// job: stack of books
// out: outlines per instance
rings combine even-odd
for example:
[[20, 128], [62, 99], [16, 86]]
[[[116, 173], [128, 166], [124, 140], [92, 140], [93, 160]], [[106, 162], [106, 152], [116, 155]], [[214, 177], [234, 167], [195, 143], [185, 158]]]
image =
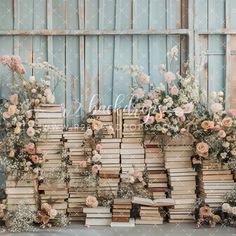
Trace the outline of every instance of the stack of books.
[[129, 111], [123, 110], [123, 129], [122, 136], [123, 136], [122, 140], [120, 153], [121, 155], [121, 163], [122, 173], [126, 173], [131, 169], [135, 169], [137, 170], [144, 171], [145, 167], [144, 158], [144, 148], [142, 144], [143, 139], [144, 135], [143, 125], [141, 123], [142, 115], [140, 112], [136, 111]]
[[145, 159], [146, 169], [148, 177], [148, 187], [149, 191], [153, 193], [153, 198], [165, 198], [166, 196], [166, 192], [168, 192], [168, 182], [167, 175], [164, 163], [164, 154], [161, 148], [158, 146], [154, 144], [146, 144], [145, 147]]
[[63, 157], [62, 153], [63, 149], [63, 140], [62, 142], [63, 135], [64, 121], [62, 107], [59, 105], [53, 104], [48, 105], [42, 105], [36, 108], [35, 111], [36, 123], [43, 128], [44, 134], [36, 144], [37, 150], [38, 153], [42, 153], [44, 156], [44, 162], [41, 169], [40, 176], [42, 179], [39, 186], [38, 191], [39, 189], [41, 203], [47, 202], [48, 203], [50, 202], [53, 208], [57, 210], [60, 213], [66, 213], [67, 207], [68, 190], [67, 186], [66, 177], [66, 162]]
[[64, 140], [64, 147], [67, 149], [69, 160], [67, 167], [68, 174], [69, 178], [68, 189], [69, 193], [68, 204], [67, 212], [71, 221], [78, 221], [85, 222], [85, 215], [83, 212], [83, 207], [85, 207], [85, 200], [87, 196], [91, 194], [91, 190], [95, 192], [97, 190], [93, 188], [88, 189], [87, 186], [83, 186], [84, 181], [84, 177], [85, 176], [81, 175], [79, 166], [80, 162], [85, 160], [84, 149], [82, 146], [84, 137], [85, 130], [76, 128], [70, 129], [64, 132], [63, 136]]
[[158, 207], [145, 206], [141, 206], [140, 209], [140, 219], [138, 219], [136, 220], [136, 224], [147, 225], [163, 224], [163, 216], [162, 216], [160, 211]]
[[120, 147], [121, 139], [117, 139], [113, 138], [114, 139], [102, 139], [101, 142], [101, 146], [102, 148], [100, 152], [102, 159], [101, 157], [102, 164], [102, 168], [99, 172], [99, 179], [98, 194], [107, 193], [105, 192], [111, 193], [116, 197], [119, 186], [120, 178], [119, 179], [120, 171]]
[[6, 191], [6, 199], [7, 211], [14, 211], [16, 210], [18, 205], [21, 204], [27, 205], [29, 208], [36, 212], [38, 208], [38, 204], [37, 203], [38, 199], [37, 188], [37, 182], [35, 178], [36, 177], [31, 174], [26, 174], [20, 177], [20, 180], [18, 177], [16, 173], [11, 174], [11, 175], [7, 174], [5, 193]]
[[113, 114], [111, 110], [104, 110], [100, 109], [102, 110], [94, 110], [92, 114], [93, 115], [97, 118], [95, 119], [97, 119], [102, 122], [103, 126], [103, 134], [104, 138], [113, 138], [114, 136], [114, 134], [111, 134], [107, 132], [107, 128], [115, 126], [114, 125], [113, 118]]
[[209, 204], [211, 208], [217, 208], [221, 206], [224, 201], [224, 197], [225, 193], [230, 191], [234, 189], [236, 187], [236, 183], [234, 182], [233, 175], [230, 170], [226, 169], [218, 168], [214, 169], [202, 169], [202, 170], [199, 176], [200, 182], [200, 198], [204, 200], [206, 202], [205, 203]]
[[169, 209], [169, 222], [173, 223], [182, 222], [194, 222], [195, 219], [193, 214], [194, 210], [194, 206], [196, 199], [195, 190], [196, 192], [196, 173], [192, 167], [191, 157], [193, 153], [192, 152], [192, 148], [189, 144], [185, 146], [178, 145], [174, 146], [165, 146], [165, 166], [168, 172], [169, 186], [171, 190], [170, 197], [174, 199], [176, 204], [174, 209]]
[[152, 199], [138, 197], [134, 197], [132, 201], [132, 203], [140, 205], [140, 213], [139, 211], [140, 218], [138, 219], [136, 219], [136, 224], [147, 225], [163, 224], [163, 218], [161, 208], [164, 207], [172, 207], [176, 204], [175, 203], [173, 199], [156, 199], [152, 200]]
[[132, 226], [134, 222], [133, 221], [132, 219], [130, 222], [130, 217], [132, 206], [131, 200], [129, 199], [114, 199], [113, 205], [112, 208], [112, 222], [111, 226], [118, 226], [123, 225], [130, 226], [128, 225]]
[[85, 225], [92, 226], [103, 226], [110, 225], [111, 223], [112, 215], [110, 211], [110, 208], [106, 207], [97, 207], [95, 208], [83, 208], [83, 211], [86, 215]]

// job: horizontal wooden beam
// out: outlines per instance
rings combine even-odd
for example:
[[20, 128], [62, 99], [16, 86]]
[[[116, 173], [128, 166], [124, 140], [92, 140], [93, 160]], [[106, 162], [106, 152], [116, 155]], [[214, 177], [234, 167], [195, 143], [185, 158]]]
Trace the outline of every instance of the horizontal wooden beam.
[[130, 30], [49, 30], [45, 29], [43, 30], [33, 30], [29, 31], [21, 30], [16, 30], [0, 31], [0, 36], [11, 36], [15, 35], [20, 36], [24, 36], [28, 35], [32, 36], [36, 35], [55, 36], [87, 36], [92, 35], [96, 36], [105, 35], [188, 35], [190, 30], [186, 29], [178, 29], [161, 31], [151, 30], [144, 31]]
[[204, 35], [236, 35], [236, 31], [234, 31], [226, 29], [219, 29], [221, 30], [211, 31], [201, 31], [203, 32], [199, 31], [194, 31], [197, 33], [195, 34]]

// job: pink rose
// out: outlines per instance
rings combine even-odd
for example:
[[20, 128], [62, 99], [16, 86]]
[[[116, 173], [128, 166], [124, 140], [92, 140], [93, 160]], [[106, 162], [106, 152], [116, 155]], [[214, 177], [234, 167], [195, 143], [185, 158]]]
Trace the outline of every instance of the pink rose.
[[36, 149], [35, 148], [35, 144], [33, 143], [28, 143], [25, 147], [26, 150], [28, 154], [35, 154]]
[[226, 117], [222, 120], [221, 124], [223, 124], [221, 125], [228, 128], [232, 126], [232, 119], [228, 117]]
[[191, 102], [186, 104], [185, 104], [181, 106], [185, 114], [186, 113], [191, 113], [192, 112], [194, 108], [194, 104]]
[[174, 73], [172, 72], [167, 72], [165, 75], [165, 81], [169, 84], [171, 84], [172, 81], [176, 79], [176, 77]]
[[180, 119], [183, 123], [186, 119], [186, 116], [184, 115], [180, 117]]
[[150, 116], [148, 115], [143, 117], [145, 118], [143, 119], [145, 124], [150, 125], [154, 123], [155, 119], [155, 117], [154, 116]]
[[215, 131], [218, 131], [222, 128], [218, 125], [215, 125], [215, 126], [211, 128], [211, 129]]
[[10, 95], [9, 98], [9, 99], [13, 105], [18, 105], [18, 94], [12, 94], [14, 95]]
[[102, 145], [101, 144], [97, 144], [96, 147], [96, 151], [101, 151], [102, 149]]
[[4, 65], [10, 65], [11, 63], [11, 57], [9, 55], [5, 55], [1, 57], [0, 58], [0, 62]]
[[229, 115], [233, 117], [235, 117], [236, 115], [236, 109], [230, 109], [228, 112]]
[[208, 144], [204, 142], [201, 142], [197, 144], [196, 147], [196, 152], [197, 152], [199, 156], [205, 157], [209, 157], [208, 156], [209, 147]]
[[26, 116], [27, 118], [31, 118], [32, 116], [32, 111], [30, 110], [26, 112]]
[[146, 74], [141, 74], [138, 81], [139, 81], [139, 83], [147, 85], [148, 84], [149, 84], [150, 77]]
[[3, 114], [3, 118], [6, 119], [10, 118], [11, 116], [9, 112], [4, 112]]
[[86, 199], [86, 206], [90, 207], [91, 208], [96, 208], [98, 206], [98, 202], [96, 197], [92, 196], [88, 196]]
[[143, 89], [141, 88], [137, 88], [134, 92], [134, 96], [140, 99], [144, 97], [145, 93]]
[[224, 130], [220, 130], [218, 133], [218, 136], [222, 138], [226, 137], [226, 134]]
[[39, 157], [36, 155], [32, 155], [31, 158], [32, 162], [36, 164], [39, 163]]
[[184, 116], [184, 112], [182, 108], [180, 107], [178, 107], [174, 109], [175, 113], [175, 115], [179, 117], [179, 118]]
[[33, 127], [29, 127], [27, 130], [27, 134], [30, 138], [31, 137], [35, 135], [35, 129]]
[[182, 134], [186, 133], [187, 130], [185, 128], [181, 128], [180, 133]]
[[148, 96], [151, 100], [152, 99], [154, 98], [153, 94], [150, 92], [149, 91]]
[[179, 91], [179, 90], [175, 85], [171, 87], [170, 90], [171, 95], [178, 95]]
[[99, 170], [101, 170], [101, 166], [96, 164], [92, 166], [92, 173], [94, 173], [94, 174], [98, 173]]
[[86, 168], [87, 166], [87, 162], [85, 161], [81, 161], [79, 164], [80, 168]]
[[160, 73], [166, 72], [165, 71], [166, 69], [164, 64], [160, 64], [159, 69]]
[[51, 205], [48, 204], [48, 203], [44, 203], [41, 205], [41, 209], [44, 210], [49, 213], [52, 209]]

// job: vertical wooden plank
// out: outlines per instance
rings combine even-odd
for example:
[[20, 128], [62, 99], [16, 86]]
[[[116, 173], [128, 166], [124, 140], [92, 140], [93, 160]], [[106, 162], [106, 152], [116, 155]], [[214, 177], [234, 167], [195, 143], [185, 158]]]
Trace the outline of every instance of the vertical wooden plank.
[[[98, 48], [98, 37], [96, 36], [86, 36], [85, 39], [85, 109], [86, 111], [90, 111], [97, 105], [98, 99], [98, 57], [99, 53]], [[91, 30], [98, 29], [99, 21], [98, 10], [99, 6], [98, 1], [89, 0], [85, 0], [85, 29], [87, 30]]]
[[[166, 21], [167, 29], [175, 29], [179, 27], [181, 20], [182, 19], [177, 19], [181, 17], [180, 16], [178, 13], [181, 9], [180, 5], [180, 1], [175, 1], [167, 0], [166, 3], [166, 10], [167, 12], [166, 17]], [[179, 50], [180, 48], [180, 36], [178, 35], [175, 36], [171, 35], [172, 36], [167, 36], [167, 52], [171, 52], [170, 51], [172, 47], [177, 46]], [[180, 57], [179, 55], [177, 63], [176, 61], [172, 61], [171, 63], [171, 60], [168, 56], [167, 61], [167, 66], [168, 70], [175, 72], [179, 71], [180, 67], [179, 65], [180, 61]]]
[[79, 29], [79, 19], [78, 21], [79, 11], [78, 4], [79, 4], [78, 0], [71, 0], [66, 2], [67, 6], [67, 15], [66, 13], [67, 21], [67, 27], [65, 27], [69, 30], [74, 30]]
[[[166, 36], [154, 35], [150, 35], [149, 38], [149, 54], [150, 74], [152, 82], [153, 82], [157, 84], [164, 81], [162, 81], [162, 77], [159, 71], [159, 65], [162, 64], [166, 64], [166, 55], [167, 51], [166, 44]], [[166, 29], [166, 7], [165, 0], [150, 0], [150, 8], [149, 13], [150, 11], [149, 24], [149, 29], [152, 30], [162, 31]]]
[[78, 63], [79, 59], [79, 44], [80, 46], [79, 38], [74, 36], [67, 36], [66, 43], [66, 75], [67, 79], [66, 84], [66, 109], [67, 125], [71, 126], [71, 125], [75, 126], [80, 118], [80, 114], [78, 111], [79, 105], [80, 107], [79, 101], [80, 93], [79, 88], [79, 70], [80, 68]]
[[[34, 11], [33, 18], [33, 29], [38, 30], [42, 29], [46, 29], [47, 25], [47, 19], [46, 15], [47, 11], [47, 4], [46, 0], [34, 0], [34, 4], [33, 7]], [[33, 62], [40, 62], [47, 61], [47, 40], [46, 36], [34, 36], [32, 40], [33, 40]], [[40, 70], [33, 70], [33, 74], [35, 75], [37, 80], [41, 80], [41, 79], [45, 74], [45, 72]]]
[[230, 75], [228, 83], [228, 103], [229, 104], [228, 108], [232, 108], [236, 109], [236, 95], [235, 97], [236, 91], [236, 71], [235, 67], [236, 63], [236, 36], [234, 35], [235, 36], [231, 36], [230, 44], [231, 52], [230, 66], [231, 70], [230, 71]]
[[0, 3], [0, 30], [9, 30], [13, 29], [13, 2], [8, 0], [1, 0]]
[[[112, 36], [100, 36], [99, 39], [99, 100], [101, 104], [101, 105], [110, 106], [112, 105], [112, 85], [113, 69], [114, 37]], [[99, 5], [99, 29], [111, 30], [114, 29], [115, 23], [115, 1], [112, 1], [100, 0]]]
[[188, 16], [187, 19], [183, 19], [184, 21], [188, 21], [189, 34], [188, 36], [188, 48], [186, 43], [186, 38], [183, 38], [183, 40], [181, 43], [180, 52], [181, 50], [181, 63], [183, 63], [186, 58], [183, 58], [187, 55], [186, 54], [187, 47], [188, 49], [189, 65], [192, 70], [195, 71], [194, 54], [194, 46], [195, 48], [194, 41], [195, 37], [194, 36], [195, 33], [194, 28], [194, 2], [193, 0], [189, 0], [188, 3], [188, 12], [185, 5], [185, 8], [182, 10], [187, 12], [183, 12], [183, 15], [187, 15]]
[[[73, 36], [67, 36], [65, 41], [66, 73], [66, 79], [67, 77], [66, 86], [66, 99], [65, 103], [66, 111], [66, 126], [76, 126], [80, 118], [80, 114], [78, 111], [80, 105], [79, 102], [80, 93], [79, 80], [79, 72], [80, 68], [79, 61], [79, 52], [80, 52], [79, 48], [80, 42], [79, 37]], [[66, 28], [70, 30], [75, 30], [79, 28], [78, 11], [78, 0], [74, 0], [70, 1], [67, 1], [65, 11], [66, 11], [65, 16], [67, 23]]]
[[[131, 49], [132, 47], [131, 36], [115, 36], [114, 59], [114, 66], [113, 89], [113, 104], [115, 108], [124, 107], [127, 103], [128, 105], [129, 97], [126, 95], [130, 93], [129, 86], [131, 83], [131, 79], [130, 75], [115, 70], [115, 67], [118, 67], [131, 64], [131, 53], [132, 55]], [[116, 0], [116, 21], [115, 30], [126, 30], [131, 28], [132, 24], [132, 11], [131, 6], [132, 0]]]
[[230, 27], [232, 30], [236, 30], [236, 19], [235, 21], [236, 17], [236, 1], [234, 0], [226, 0], [228, 1], [229, 11], [230, 16], [231, 16], [229, 20], [230, 22]]
[[[136, 65], [141, 66], [144, 68], [144, 72], [148, 74], [149, 74], [149, 44], [148, 35], [135, 36], [134, 34], [133, 39], [133, 47], [132, 54], [133, 64]], [[133, 3], [133, 29], [136, 30], [144, 31], [149, 29], [149, 1], [147, 0], [134, 0]]]
[[225, 68], [226, 70], [225, 61], [225, 37], [223, 36], [215, 35], [211, 35], [210, 37], [209, 35], [208, 48], [208, 54], [209, 52], [208, 60], [209, 76], [208, 80], [209, 80], [208, 92], [217, 91], [224, 91], [225, 85]]
[[54, 30], [66, 29], [66, 4], [65, 0], [52, 0], [52, 25]]
[[[33, 5], [33, 1], [29, 0], [24, 0], [26, 1], [19, 0], [17, 3], [20, 10], [19, 19], [18, 17], [19, 25], [19, 29], [24, 30], [32, 30], [33, 28], [33, 9], [34, 9]], [[19, 39], [19, 54], [21, 57], [23, 62], [28, 63], [32, 63], [33, 61], [33, 46], [32, 37], [30, 36], [20, 36]], [[31, 75], [32, 75], [32, 69], [26, 66], [26, 75], [27, 77]]]
[[221, 29], [225, 27], [225, 0], [208, 0], [209, 2], [208, 12], [209, 16], [209, 30], [214, 30]]
[[[76, 114], [83, 116], [84, 116], [85, 100], [85, 38], [84, 36], [80, 36], [79, 39], [80, 39], [79, 50], [79, 70], [80, 68], [79, 74], [80, 78], [79, 76], [80, 95], [78, 98], [79, 102], [76, 103], [80, 105], [81, 109], [76, 111]], [[79, 28], [80, 30], [85, 29], [85, 4], [84, 0], [78, 0], [79, 25]]]

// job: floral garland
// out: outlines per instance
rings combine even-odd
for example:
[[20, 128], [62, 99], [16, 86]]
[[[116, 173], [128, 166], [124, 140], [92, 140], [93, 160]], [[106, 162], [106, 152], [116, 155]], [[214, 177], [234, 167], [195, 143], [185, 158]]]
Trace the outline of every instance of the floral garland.
[[[161, 84], [157, 87], [154, 82], [150, 83], [150, 76], [144, 73], [141, 67], [135, 66], [124, 66], [118, 69], [125, 72], [129, 71], [134, 80], [133, 85], [131, 87], [130, 104], [133, 107], [143, 111], [145, 115], [143, 120], [144, 130], [152, 133], [156, 136], [164, 135], [174, 138], [182, 134], [190, 133], [195, 140], [193, 149], [196, 152], [192, 162], [196, 163], [205, 158], [212, 158], [223, 164], [227, 163], [231, 169], [236, 169], [236, 110], [232, 109], [227, 112], [224, 109], [224, 92], [212, 92], [211, 99], [209, 106], [204, 101], [206, 101], [205, 92], [200, 90], [197, 80], [198, 76], [192, 75], [189, 68], [188, 63], [185, 64], [186, 71], [183, 75], [167, 70], [165, 65], [161, 64], [159, 68], [166, 85]], [[178, 57], [178, 49], [175, 45], [168, 54], [171, 60], [169, 68]]]
[[[143, 111], [145, 115], [143, 120], [144, 122], [145, 130], [152, 132], [156, 135], [161, 135], [165, 134], [169, 136], [174, 137], [189, 130], [189, 123], [194, 119], [195, 109], [199, 101], [199, 87], [196, 78], [191, 74], [187, 64], [185, 65], [186, 69], [186, 72], [184, 76], [180, 75], [178, 72], [174, 73], [166, 69], [165, 65], [161, 64], [160, 67], [160, 71], [163, 76], [165, 82], [164, 86], [161, 82], [160, 86], [156, 86], [154, 82], [150, 83], [150, 76], [144, 73], [141, 67], [132, 65], [130, 66], [124, 66], [118, 69], [122, 71], [129, 71], [134, 80], [134, 84], [131, 88], [131, 96], [130, 101], [132, 106]], [[171, 65], [175, 61], [178, 55], [178, 51], [177, 47], [173, 47], [169, 55], [171, 59]], [[150, 90], [147, 91], [149, 86]]]
[[236, 167], [236, 109], [230, 109], [227, 113], [224, 109], [224, 92], [213, 92], [210, 96], [211, 100], [209, 109], [204, 109], [204, 112], [199, 113], [199, 122], [192, 129], [192, 133], [196, 140], [194, 148], [196, 154], [195, 158], [200, 159], [207, 159], [209, 158], [214, 159], [220, 163], [228, 163], [230, 168], [235, 169]]
[[[0, 102], [0, 116], [1, 136], [0, 147], [1, 165], [5, 167], [6, 171], [18, 170], [21, 172], [27, 172], [30, 170], [35, 170], [38, 174], [38, 169], [41, 165], [44, 159], [43, 155], [38, 153], [35, 144], [42, 134], [42, 129], [36, 124], [35, 119], [34, 108], [42, 104], [55, 102], [55, 98], [51, 89], [50, 88], [50, 83], [51, 77], [47, 76], [40, 82], [36, 81], [35, 76], [30, 76], [29, 79], [25, 79], [25, 69], [19, 56], [10, 56], [6, 55], [1, 57], [0, 58], [0, 64], [7, 66], [16, 78], [16, 83], [13, 88], [14, 92], [7, 98], [9, 99], [2, 98]], [[36, 65], [30, 65], [37, 67]]]

